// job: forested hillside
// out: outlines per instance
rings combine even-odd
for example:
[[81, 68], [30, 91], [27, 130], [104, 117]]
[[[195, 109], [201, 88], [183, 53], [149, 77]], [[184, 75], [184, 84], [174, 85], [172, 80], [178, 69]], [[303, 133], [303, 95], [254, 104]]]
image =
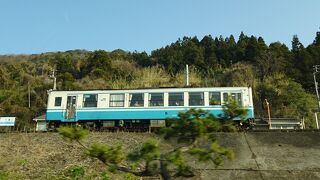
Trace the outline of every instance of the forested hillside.
[[[253, 88], [256, 117], [266, 117], [265, 98], [270, 102], [272, 117], [305, 117], [309, 127], [314, 126], [312, 113], [317, 107], [313, 78], [313, 65], [320, 64], [320, 32], [318, 32], [313, 42], [304, 48], [296, 35], [292, 40], [292, 47], [288, 47], [280, 42], [275, 42], [267, 45], [262, 37], [248, 36], [242, 33], [238, 39], [233, 36], [227, 37], [217, 37], [205, 36], [200, 40], [196, 37], [185, 37], [165, 47], [152, 51], [150, 55], [145, 52], [128, 52], [120, 49], [109, 52], [102, 50], [93, 51], [77, 50], [29, 55], [0, 55], [0, 116], [18, 116], [18, 125], [23, 126], [29, 124], [32, 118], [45, 112], [47, 91], [53, 87], [53, 81], [50, 77], [51, 71], [55, 68], [59, 90], [107, 89], [155, 87], [180, 87], [185, 85], [184, 78], [184, 69], [187, 63], [191, 68], [191, 86], [195, 87], [204, 86], [249, 86]], [[28, 90], [30, 90], [31, 98], [31, 105], [29, 109]]]

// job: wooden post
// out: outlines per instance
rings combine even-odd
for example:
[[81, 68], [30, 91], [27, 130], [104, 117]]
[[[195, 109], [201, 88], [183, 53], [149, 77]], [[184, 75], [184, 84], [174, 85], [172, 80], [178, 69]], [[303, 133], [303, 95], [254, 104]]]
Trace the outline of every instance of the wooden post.
[[271, 129], [271, 114], [270, 110], [269, 103], [266, 98], [265, 101], [267, 106], [268, 118], [269, 129]]
[[319, 129], [319, 125], [318, 121], [317, 112], [315, 112], [315, 116], [316, 124], [316, 128]]

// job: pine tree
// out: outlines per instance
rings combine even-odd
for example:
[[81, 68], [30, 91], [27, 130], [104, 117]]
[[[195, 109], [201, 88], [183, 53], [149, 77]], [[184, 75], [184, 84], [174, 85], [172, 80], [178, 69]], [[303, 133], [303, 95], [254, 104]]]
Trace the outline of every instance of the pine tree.
[[245, 119], [247, 110], [240, 108], [235, 101], [231, 101], [225, 106], [224, 115], [218, 118], [200, 109], [192, 109], [178, 115], [178, 119], [172, 119], [166, 128], [162, 128], [161, 132], [165, 140], [170, 139], [176, 143], [172, 149], [162, 148], [158, 141], [154, 140], [147, 140], [139, 149], [126, 153], [123, 151], [122, 146], [118, 145], [113, 146], [95, 143], [89, 146], [83, 144], [81, 140], [87, 136], [88, 131], [79, 127], [60, 127], [58, 130], [61, 135], [68, 140], [75, 141], [81, 145], [89, 156], [97, 159], [105, 164], [111, 172], [126, 172], [138, 176], [161, 175], [163, 179], [169, 179], [173, 175], [169, 173], [169, 166], [171, 171], [175, 171], [175, 176], [180, 176], [187, 177], [194, 176], [194, 170], [187, 160], [189, 156], [193, 156], [200, 162], [211, 162], [215, 167], [222, 165], [225, 159], [233, 159], [234, 155], [233, 151], [219, 145], [215, 136], [215, 132], [220, 131], [236, 131], [232, 123], [234, 118]]
[[293, 36], [292, 45], [292, 52], [295, 53], [296, 53], [302, 50], [303, 49], [304, 49], [302, 42], [301, 44], [297, 35], [295, 35]]

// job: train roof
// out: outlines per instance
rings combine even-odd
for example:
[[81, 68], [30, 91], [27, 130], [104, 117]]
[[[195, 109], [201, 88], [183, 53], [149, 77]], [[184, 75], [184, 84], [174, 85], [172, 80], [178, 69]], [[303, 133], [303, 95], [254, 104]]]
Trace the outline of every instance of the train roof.
[[129, 90], [127, 91], [136, 90], [151, 90], [164, 89], [162, 90], [169, 89], [207, 89], [211, 88], [218, 89], [244, 89], [249, 88], [251, 87], [247, 87], [241, 86], [243, 87], [162, 87], [144, 88], [132, 88], [114, 89], [95, 89], [77, 90], [52, 90], [51, 88], [50, 92], [72, 92], [77, 91], [77, 92], [94, 91], [124, 91]]

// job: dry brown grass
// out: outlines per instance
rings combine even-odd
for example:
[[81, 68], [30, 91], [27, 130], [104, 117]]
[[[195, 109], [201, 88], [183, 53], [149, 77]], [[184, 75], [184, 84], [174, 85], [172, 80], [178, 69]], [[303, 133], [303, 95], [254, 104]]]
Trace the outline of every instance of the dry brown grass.
[[[319, 132], [293, 132], [289, 133], [283, 132], [259, 132], [257, 133], [221, 133], [217, 134], [217, 138], [222, 145], [233, 149], [236, 154], [236, 159], [232, 161], [227, 161], [222, 169], [216, 170], [209, 164], [204, 164], [194, 161], [190, 161], [196, 168], [204, 168], [209, 170], [201, 170], [200, 175], [191, 179], [212, 179], [213, 176], [219, 179], [256, 179], [262, 176], [266, 179], [319, 179], [320, 175], [320, 167], [318, 162], [320, 161], [320, 144], [318, 140]], [[79, 145], [64, 141], [57, 133], [23, 133], [19, 134], [15, 133], [0, 133], [0, 179], [7, 176], [7, 179], [39, 179], [43, 180], [50, 179], [75, 179], [67, 172], [80, 166], [84, 171], [84, 176], [78, 179], [102, 179], [104, 174], [108, 174], [109, 179], [125, 179], [126, 174], [113, 174], [108, 171], [105, 166], [98, 161], [85, 156]], [[110, 145], [120, 143], [124, 146], [124, 150], [128, 152], [140, 146], [147, 138], [157, 138], [154, 134], [146, 133], [95, 133], [90, 133], [89, 137], [83, 143], [87, 145], [97, 142]], [[173, 148], [173, 143], [165, 142], [160, 142], [164, 151]], [[263, 171], [258, 171], [260, 167]]]
[[[97, 160], [87, 157], [83, 152], [80, 146], [74, 143], [65, 142], [57, 133], [20, 133], [9, 133], [7, 134], [0, 134], [0, 172], [7, 172], [9, 179], [73, 179], [66, 173], [71, 169], [78, 167], [84, 168], [85, 173], [83, 179], [102, 179], [103, 174], [107, 173], [110, 179], [122, 179], [125, 174], [116, 175], [109, 173], [105, 166]], [[148, 133], [134, 133], [134, 135], [127, 133], [91, 133], [84, 143], [88, 145], [95, 142], [109, 144], [122, 143], [125, 149], [135, 149], [147, 138], [153, 137], [153, 135]]]

